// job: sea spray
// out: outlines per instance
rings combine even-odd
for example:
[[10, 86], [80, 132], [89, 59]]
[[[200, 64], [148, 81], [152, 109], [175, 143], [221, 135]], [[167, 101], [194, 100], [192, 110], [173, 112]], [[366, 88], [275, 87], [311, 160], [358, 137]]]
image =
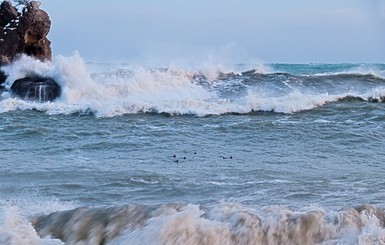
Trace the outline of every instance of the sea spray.
[[0, 206], [0, 244], [5, 245], [64, 245], [64, 243], [58, 239], [50, 238], [51, 237], [42, 238], [39, 236], [29, 220], [24, 216], [23, 216], [21, 211], [17, 207], [13, 206]]
[[191, 204], [185, 205], [129, 205], [117, 207], [97, 208], [79, 208], [36, 217], [31, 220], [37, 231], [43, 238], [49, 236], [59, 238], [67, 244], [77, 244], [81, 243], [94, 244], [110, 244], [114, 245], [127, 244], [238, 244], [362, 244], [375, 244], [385, 240], [384, 217], [383, 210], [371, 206], [365, 205], [354, 208], [348, 208], [338, 211], [327, 211], [318, 207], [310, 207], [295, 211], [279, 206], [269, 206], [258, 210], [232, 203], [223, 203], [210, 207], [203, 207]]
[[52, 197], [48, 198], [42, 196], [38, 188], [31, 186], [31, 191], [27, 191], [19, 193], [13, 192], [11, 196], [8, 196], [1, 192], [0, 203], [0, 244], [5, 245], [64, 245], [64, 243], [58, 239], [47, 237], [43, 238], [39, 236], [36, 230], [31, 223], [32, 219], [31, 218], [37, 215], [42, 215], [74, 208], [73, 203], [60, 201], [56, 198]]
[[383, 67], [358, 67], [362, 73], [346, 71], [356, 68], [351, 66], [347, 67], [343, 66], [339, 72], [315, 74], [293, 74], [282, 72], [274, 72], [273, 68], [258, 67], [252, 70], [240, 72], [213, 66], [207, 69], [195, 70], [180, 69], [175, 64], [167, 68], [147, 68], [139, 66], [121, 65], [100, 65], [93, 63], [85, 63], [78, 53], [70, 57], [58, 56], [51, 62], [42, 62], [23, 56], [19, 60], [3, 69], [9, 76], [6, 83], [8, 90], [14, 80], [30, 75], [34, 75], [52, 78], [58, 82], [62, 88], [62, 96], [52, 103], [42, 103], [28, 102], [15, 98], [9, 91], [3, 92], [0, 100], [1, 112], [6, 112], [12, 110], [37, 110], [52, 114], [91, 113], [98, 117], [112, 117], [126, 114], [149, 113], [163, 113], [171, 115], [194, 115], [199, 116], [233, 114], [246, 114], [260, 111], [264, 112], [293, 113], [316, 108], [348, 98], [356, 98], [363, 101], [383, 102], [385, 91], [384, 80], [381, 76], [373, 75], [373, 69], [377, 70], [377, 74], [383, 73]]

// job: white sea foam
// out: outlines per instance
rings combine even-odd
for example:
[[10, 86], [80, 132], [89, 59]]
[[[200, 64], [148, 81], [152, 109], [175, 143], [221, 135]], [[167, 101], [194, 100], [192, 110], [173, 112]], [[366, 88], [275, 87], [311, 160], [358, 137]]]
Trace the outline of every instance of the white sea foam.
[[346, 68], [339, 71], [329, 72], [331, 71], [325, 72], [312, 74], [312, 75], [319, 76], [329, 76], [346, 74], [355, 75], [372, 75], [380, 78], [385, 79], [385, 71], [384, 69], [380, 69], [379, 66], [366, 64], [357, 64], [350, 68]]
[[58, 239], [46, 237], [47, 238], [42, 238], [39, 236], [29, 220], [24, 216], [22, 215], [20, 210], [16, 207], [8, 206], [0, 206], [0, 244], [5, 245], [64, 245], [64, 243]]
[[268, 111], [273, 111], [283, 113], [291, 113], [304, 110], [308, 110], [316, 107], [321, 106], [329, 102], [333, 102], [337, 100], [343, 96], [339, 95], [319, 94], [305, 93], [298, 91], [294, 91], [284, 96], [276, 97], [264, 97], [263, 95], [255, 94], [254, 92], [250, 92], [246, 98], [248, 106], [247, 107], [253, 110]]
[[[174, 65], [166, 69], [153, 69], [137, 66], [122, 65], [118, 66], [104, 65], [100, 68], [95, 64], [86, 65], [78, 53], [68, 57], [58, 56], [51, 62], [41, 62], [28, 57], [22, 57], [12, 65], [2, 68], [9, 76], [6, 82], [6, 88], [10, 88], [14, 80], [30, 75], [48, 76], [54, 78], [62, 87], [62, 96], [54, 102], [39, 103], [18, 99], [8, 92], [3, 93], [0, 100], [0, 114], [12, 110], [29, 110], [33, 109], [53, 114], [92, 113], [99, 117], [110, 117], [119, 115], [151, 112], [177, 115], [190, 114], [199, 116], [218, 115], [229, 113], [249, 113], [253, 111], [270, 111], [288, 113], [311, 109], [342, 98], [346, 96], [346, 92], [335, 94], [323, 91], [310, 91], [305, 88], [293, 87], [286, 81], [281, 81], [289, 90], [284, 93], [278, 93], [272, 90], [271, 86], [246, 87], [243, 92], [231, 96], [223, 95], [223, 90], [233, 91], [238, 86], [243, 86], [241, 73], [229, 70], [219, 66], [209, 66], [197, 71], [192, 71], [181, 69]], [[270, 68], [261, 65], [255, 67], [255, 74], [263, 74], [271, 72]], [[374, 91], [373, 97], [382, 97], [383, 91]], [[230, 74], [235, 78], [221, 79], [222, 74]], [[359, 97], [372, 95], [358, 94]], [[91, 65], [93, 72], [88, 72]]]
[[60, 211], [73, 208], [72, 204], [61, 202], [54, 198], [43, 198], [36, 189], [36, 192], [30, 193], [23, 193], [19, 195], [16, 194], [11, 198], [0, 197], [0, 244], [5, 245], [63, 245], [64, 243], [58, 239], [47, 237], [41, 238], [33, 226], [31, 222], [30, 218], [38, 214], [46, 214], [57, 211]]
[[178, 210], [170, 209], [161, 214], [148, 219], [145, 225], [137, 229], [128, 229], [110, 243], [114, 245], [125, 244], [227, 244], [319, 244], [327, 245], [336, 244], [380, 244], [384, 239], [385, 231], [381, 224], [381, 220], [374, 214], [376, 209], [369, 207], [364, 211], [359, 212], [355, 209], [327, 212], [320, 207], [308, 207], [301, 211], [293, 211], [284, 207], [274, 206], [266, 207], [258, 211], [238, 204], [230, 204], [218, 204], [209, 210], [205, 210], [196, 205], [188, 205]]
[[382, 78], [384, 78], [385, 80], [385, 71], [378, 68], [374, 66], [360, 65], [346, 71], [346, 73], [353, 74], [361, 74], [365, 75], [367, 74]]
[[381, 101], [384, 97], [385, 99], [385, 87], [377, 87], [373, 89], [368, 93], [368, 95], [367, 96], [375, 100]]
[[363, 206], [338, 210], [326, 210], [321, 207], [313, 206], [305, 207], [295, 211], [282, 206], [250, 207], [235, 203], [220, 203], [206, 208], [195, 204], [179, 205], [174, 204], [154, 206], [129, 205], [119, 207], [97, 208], [80, 208], [53, 213], [47, 216], [27, 215], [18, 206], [4, 205], [0, 206], [0, 243], [6, 245], [35, 245], [84, 244], [95, 245], [104, 244], [111, 245], [134, 244], [230, 244], [320, 244], [326, 245], [337, 244], [380, 244], [385, 240], [384, 217], [383, 210], [372, 206]]
[[98, 245], [102, 243], [108, 245], [137, 244], [234, 244], [318, 244], [326, 245], [339, 244], [382, 244], [385, 238], [385, 215], [382, 209], [367, 205], [339, 210], [327, 210], [314, 205], [295, 210], [282, 206], [271, 206], [261, 207], [225, 202], [211, 205], [207, 207], [193, 204], [142, 205], [129, 205], [113, 207], [79, 208], [74, 209], [74, 204], [62, 203], [55, 199], [43, 197], [35, 194], [25, 195], [13, 200], [1, 201], [0, 206], [0, 244], [9, 245], [58, 245], [66, 244], [70, 245], [81, 244]]

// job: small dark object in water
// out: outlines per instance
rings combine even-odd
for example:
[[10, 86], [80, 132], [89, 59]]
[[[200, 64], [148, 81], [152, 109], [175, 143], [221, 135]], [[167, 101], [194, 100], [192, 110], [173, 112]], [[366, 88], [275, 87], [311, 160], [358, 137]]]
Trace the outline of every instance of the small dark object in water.
[[11, 91], [16, 95], [21, 98], [27, 100], [42, 102], [53, 101], [61, 95], [61, 88], [53, 79], [46, 77], [37, 77], [31, 76], [33, 77], [27, 77], [20, 79], [16, 80], [11, 87]]
[[231, 156], [228, 158], [224, 156], [221, 157], [224, 159], [233, 159], [233, 157]]
[[0, 87], [2, 87], [4, 82], [6, 81], [7, 77], [7, 76], [4, 72], [0, 70]]

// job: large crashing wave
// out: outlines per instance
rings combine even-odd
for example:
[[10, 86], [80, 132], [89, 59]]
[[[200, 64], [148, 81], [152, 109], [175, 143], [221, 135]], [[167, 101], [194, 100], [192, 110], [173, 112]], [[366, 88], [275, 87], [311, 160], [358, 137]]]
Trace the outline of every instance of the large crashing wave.
[[58, 56], [53, 62], [45, 63], [27, 57], [23, 57], [12, 65], [2, 68], [9, 76], [5, 86], [9, 88], [15, 80], [30, 75], [48, 76], [54, 78], [62, 87], [62, 96], [53, 103], [38, 103], [17, 99], [8, 92], [3, 93], [0, 100], [0, 113], [16, 110], [29, 110], [33, 109], [53, 114], [92, 113], [99, 117], [110, 117], [118, 115], [142, 113], [164, 113], [172, 115], [195, 115], [199, 116], [228, 114], [230, 113], [245, 114], [256, 111], [270, 111], [282, 113], [293, 113], [318, 107], [330, 102], [334, 102], [348, 98], [355, 98], [366, 101], [382, 101], [385, 96], [385, 79], [380, 75], [384, 72], [365, 69], [357, 69], [344, 72], [331, 72], [327, 70], [323, 73], [305, 74], [283, 73], [259, 68], [243, 72], [227, 71], [217, 68], [193, 71], [173, 67], [165, 68], [149, 68], [126, 65], [104, 65], [86, 64], [79, 55], [75, 54], [71, 57]]
[[34, 215], [27, 217], [15, 206], [0, 206], [0, 243], [6, 245], [15, 245], [36, 244], [51, 245], [66, 244], [70, 245], [81, 244], [97, 245], [144, 244], [205, 244], [209, 245], [218, 244], [299, 244], [303, 245], [320, 244], [382, 244], [385, 238], [384, 219], [384, 210], [371, 206], [366, 205], [340, 210], [328, 211], [318, 207], [307, 207], [296, 211], [280, 206], [270, 206], [256, 209], [233, 203], [221, 203], [208, 207], [204, 207], [192, 204], [183, 205], [179, 204], [157, 205], [128, 205], [116, 207], [108, 207], [90, 208], [84, 207], [44, 214]]

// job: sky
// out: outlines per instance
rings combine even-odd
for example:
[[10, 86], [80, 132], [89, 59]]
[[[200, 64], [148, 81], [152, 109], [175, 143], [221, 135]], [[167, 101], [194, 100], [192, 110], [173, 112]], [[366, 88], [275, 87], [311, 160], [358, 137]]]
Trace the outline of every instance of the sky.
[[86, 61], [108, 62], [117, 61], [121, 62], [166, 63], [191, 62], [221, 62], [244, 63], [253, 62], [276, 63], [343, 63], [347, 62], [378, 63], [385, 63], [385, 0], [189, 0], [41, 0], [41, 9], [47, 11], [51, 18], [52, 24], [49, 35], [52, 45], [54, 55], [70, 55], [77, 50]]

